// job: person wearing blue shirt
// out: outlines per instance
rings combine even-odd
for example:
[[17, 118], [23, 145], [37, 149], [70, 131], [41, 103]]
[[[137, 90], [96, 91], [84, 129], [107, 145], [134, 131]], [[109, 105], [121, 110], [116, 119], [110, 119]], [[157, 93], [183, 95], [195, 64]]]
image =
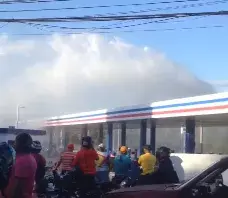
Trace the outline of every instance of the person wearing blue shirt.
[[126, 146], [122, 146], [120, 149], [120, 155], [116, 156], [116, 158], [114, 160], [114, 169], [115, 177], [121, 176], [125, 177], [128, 176], [129, 171], [131, 167], [131, 160], [128, 155], [127, 151], [127, 147]]

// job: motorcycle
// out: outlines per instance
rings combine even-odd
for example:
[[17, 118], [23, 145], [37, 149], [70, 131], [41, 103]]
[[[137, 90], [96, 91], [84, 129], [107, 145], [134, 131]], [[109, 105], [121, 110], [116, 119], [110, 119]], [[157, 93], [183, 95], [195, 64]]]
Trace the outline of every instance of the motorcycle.
[[45, 176], [44, 177], [39, 183], [35, 185], [34, 193], [35, 193], [37, 198], [55, 198], [54, 193], [52, 197], [50, 194], [50, 192], [54, 192], [54, 183], [55, 183], [53, 174], [49, 174], [51, 173], [47, 171]]
[[76, 191], [77, 193], [77, 188], [74, 186], [75, 184], [72, 179], [72, 174], [67, 173], [63, 174], [60, 174], [56, 171], [47, 171], [46, 175], [44, 176], [43, 180], [40, 181], [39, 184], [36, 184], [35, 193], [36, 193], [36, 197], [41, 198], [77, 198], [80, 196], [77, 196]]
[[112, 180], [112, 184], [113, 190], [119, 189], [121, 188], [125, 188], [132, 187], [136, 185], [137, 179], [133, 179], [133, 178], [129, 176], [125, 176], [119, 175], [117, 176], [115, 176]]
[[[72, 171], [61, 174], [60, 175], [57, 171], [53, 171], [54, 183], [54, 191], [53, 189], [49, 190], [47, 188], [47, 192], [46, 194], [47, 198], [54, 198], [52, 197], [59, 198], [80, 198], [82, 197], [82, 193], [80, 187], [80, 179], [82, 176], [80, 171], [77, 168], [73, 170]], [[87, 194], [83, 196], [84, 197], [85, 196], [89, 198], [100, 198], [102, 193], [100, 188], [97, 187], [93, 189], [85, 193]]]
[[137, 183], [137, 179], [134, 179], [128, 176], [129, 177], [127, 177], [121, 182], [119, 186], [121, 187], [119, 188], [128, 188], [136, 186]]
[[63, 174], [59, 174], [57, 171], [53, 171], [54, 183], [54, 190], [50, 188], [50, 189], [51, 190], [47, 189], [47, 194], [52, 194], [50, 195], [56, 194], [56, 198], [75, 198], [80, 197], [77, 195], [78, 189], [78, 184], [74, 177], [73, 172], [67, 172]]

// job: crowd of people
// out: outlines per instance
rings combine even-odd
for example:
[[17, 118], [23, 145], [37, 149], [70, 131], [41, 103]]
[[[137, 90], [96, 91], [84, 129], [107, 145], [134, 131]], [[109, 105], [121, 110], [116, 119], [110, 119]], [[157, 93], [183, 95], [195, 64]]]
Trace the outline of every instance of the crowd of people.
[[[156, 183], [174, 183], [178, 182], [178, 178], [169, 157], [170, 151], [167, 147], [162, 147], [158, 149], [155, 155], [153, 155], [149, 146], [144, 146], [142, 155], [137, 159], [134, 153], [126, 146], [121, 146], [118, 153], [112, 153], [108, 152], [103, 144], [99, 144], [98, 148], [94, 148], [92, 138], [88, 136], [82, 138], [80, 151], [74, 152], [74, 145], [72, 144], [67, 145], [67, 149], [61, 155], [59, 160], [52, 169], [57, 170], [63, 173], [63, 174], [70, 171], [75, 168], [81, 171], [82, 175], [80, 182], [82, 191], [86, 192], [90, 188], [94, 186], [96, 182], [110, 182], [109, 173], [114, 172], [113, 182], [116, 182], [121, 179], [130, 175], [133, 178], [137, 178], [137, 185], [142, 185]], [[45, 170], [46, 162], [44, 157], [39, 153], [42, 149], [40, 142], [32, 140], [32, 137], [26, 133], [22, 133], [17, 136], [14, 145], [9, 145], [12, 152], [13, 160], [13, 164], [9, 174], [8, 182], [4, 189], [1, 189], [3, 198], [32, 198], [35, 183], [37, 189], [45, 174]]]

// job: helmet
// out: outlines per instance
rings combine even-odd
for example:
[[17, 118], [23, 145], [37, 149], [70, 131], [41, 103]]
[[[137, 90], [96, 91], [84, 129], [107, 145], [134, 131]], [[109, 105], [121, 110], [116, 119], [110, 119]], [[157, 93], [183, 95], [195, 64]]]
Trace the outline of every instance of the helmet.
[[69, 150], [74, 150], [74, 144], [68, 144], [67, 147]]
[[97, 146], [100, 148], [104, 148], [105, 147], [103, 143], [102, 143]]
[[82, 143], [82, 147], [91, 148], [92, 146], [92, 138], [90, 136], [86, 136], [82, 138], [82, 142], [81, 145]]
[[120, 149], [120, 153], [122, 154], [126, 154], [128, 150], [126, 146], [121, 146]]
[[33, 141], [31, 148], [32, 148], [32, 151], [39, 153], [42, 149], [42, 147], [40, 141]]
[[171, 150], [170, 148], [163, 146], [159, 148], [158, 148], [156, 152], [156, 156], [159, 160], [159, 158], [168, 157], [170, 156]]
[[28, 153], [31, 152], [31, 147], [33, 142], [32, 139], [31, 135], [30, 135], [27, 133], [21, 133], [17, 135], [15, 141], [15, 146], [16, 152], [24, 153]]
[[102, 143], [98, 145], [98, 150], [102, 152], [105, 152], [106, 150], [106, 149], [103, 143]]

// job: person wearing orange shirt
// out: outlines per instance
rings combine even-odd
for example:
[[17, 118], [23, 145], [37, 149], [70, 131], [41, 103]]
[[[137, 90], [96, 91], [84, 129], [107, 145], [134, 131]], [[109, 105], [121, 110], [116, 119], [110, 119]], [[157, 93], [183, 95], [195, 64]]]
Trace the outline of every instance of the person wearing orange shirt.
[[84, 197], [86, 193], [94, 188], [95, 188], [95, 182], [96, 166], [95, 161], [99, 159], [99, 158], [97, 153], [93, 147], [92, 138], [89, 136], [87, 136], [82, 138], [81, 148], [80, 151], [77, 152], [73, 161], [72, 166], [76, 167], [76, 166], [80, 168], [80, 169], [83, 173], [83, 176], [81, 180], [80, 179], [82, 197]]

